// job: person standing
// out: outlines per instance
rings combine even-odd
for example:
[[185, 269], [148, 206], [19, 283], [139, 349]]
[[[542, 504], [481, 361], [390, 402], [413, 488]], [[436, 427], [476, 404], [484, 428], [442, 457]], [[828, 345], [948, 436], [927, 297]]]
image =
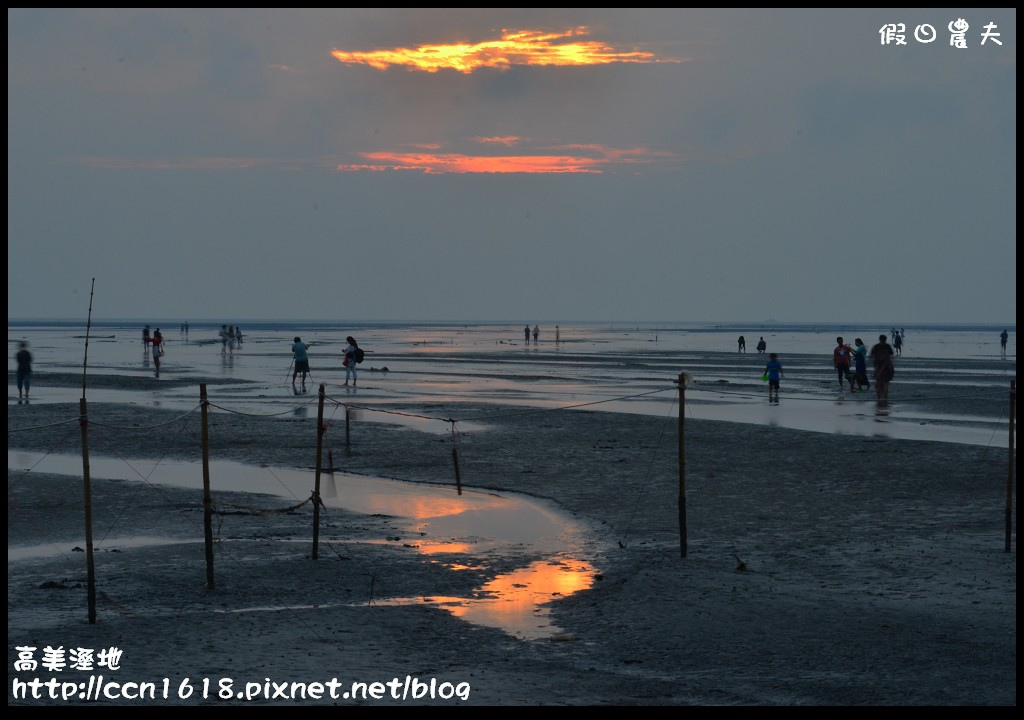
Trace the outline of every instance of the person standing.
[[21, 341], [18, 346], [19, 348], [15, 357], [17, 365], [16, 378], [19, 394], [19, 399], [23, 397], [28, 399], [31, 384], [32, 368], [32, 356], [28, 348], [27, 342]]
[[144, 354], [148, 354], [150, 349], [151, 341], [150, 327], [147, 323], [142, 331], [142, 339], [144, 346]]
[[220, 338], [222, 347], [221, 354], [227, 354], [228, 340], [228, 329], [226, 324], [222, 324], [219, 333]]
[[898, 332], [894, 336], [894, 338], [892, 346], [894, 350], [896, 355], [902, 355], [902, 347], [903, 343], [902, 334]]
[[1008, 338], [1008, 333], [1005, 328], [1000, 335], [1001, 353], [1002, 356], [1005, 357], [1006, 353]]
[[560, 326], [556, 325], [556, 345], [560, 344]]
[[851, 347], [844, 342], [844, 338], [840, 336], [836, 338], [837, 344], [833, 351], [833, 364], [834, 368], [837, 372], [838, 380], [841, 394], [844, 390], [844, 382], [848, 383], [850, 388], [851, 393], [855, 391], [852, 376], [850, 370], [853, 359], [853, 351]]
[[893, 348], [887, 341], [887, 336], [883, 333], [879, 337], [879, 341], [871, 349], [869, 355], [873, 362], [874, 368], [874, 375], [877, 400], [882, 401], [887, 401], [889, 385], [894, 375]]
[[163, 340], [162, 333], [158, 327], [154, 332], [151, 339], [152, 349], [152, 354], [155, 370], [155, 376], [159, 378], [160, 372], [160, 365], [162, 356], [164, 355]]
[[742, 334], [738, 338], [738, 352], [745, 353], [745, 338]]
[[539, 341], [539, 326], [535, 325], [532, 332], [533, 340], [534, 345], [537, 345]]
[[301, 378], [302, 391], [306, 392], [306, 377], [309, 372], [309, 364], [308, 353], [309, 345], [303, 342], [299, 336], [295, 336], [291, 349], [293, 353], [294, 363], [294, 367], [292, 379], [293, 389], [300, 372]]
[[357, 357], [358, 344], [353, 336], [347, 336], [346, 340], [348, 344], [343, 352], [344, 358], [343, 365], [346, 369], [346, 377], [344, 385], [348, 387], [350, 378], [353, 388], [357, 383], [357, 375], [356, 366], [358, 362]]
[[527, 324], [524, 329], [524, 336], [525, 344], [530, 345], [530, 338], [531, 330], [529, 325]]
[[858, 391], [864, 391], [870, 388], [870, 383], [867, 377], [866, 366], [868, 351], [861, 338], [856, 338], [854, 349], [855, 376], [856, 378]]
[[774, 402], [778, 404], [780, 384], [780, 379], [784, 374], [783, 367], [781, 363], [778, 359], [777, 353], [771, 353], [766, 364], [766, 372], [768, 376], [769, 396], [769, 403]]

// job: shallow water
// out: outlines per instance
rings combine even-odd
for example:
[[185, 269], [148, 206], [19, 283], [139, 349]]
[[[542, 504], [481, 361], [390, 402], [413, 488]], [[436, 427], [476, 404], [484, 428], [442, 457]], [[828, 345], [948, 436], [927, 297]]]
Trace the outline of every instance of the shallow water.
[[[19, 339], [30, 341], [38, 374], [31, 403], [77, 403], [83, 387], [47, 387], [46, 372], [82, 373], [87, 400], [189, 411], [199, 406], [199, 385], [176, 386], [165, 381], [201, 376], [227, 381], [207, 387], [211, 410], [315, 418], [322, 384], [329, 410], [340, 420], [346, 410], [365, 418], [440, 434], [454, 429], [487, 431], [486, 417], [426, 417], [394, 410], [433, 402], [499, 405], [522, 410], [572, 408], [666, 416], [679, 416], [679, 378], [685, 373], [685, 418], [710, 419], [839, 434], [1005, 446], [1007, 388], [1015, 376], [1015, 339], [1001, 358], [997, 328], [908, 328], [897, 384], [975, 401], [991, 397], [986, 415], [936, 413], [900, 399], [897, 387], [890, 403], [878, 404], [872, 393], [840, 396], [829, 362], [835, 336], [877, 338], [878, 329], [804, 327], [745, 330], [734, 327], [568, 326], [542, 329], [540, 343], [524, 345], [521, 327], [491, 325], [369, 326], [356, 332], [368, 356], [359, 370], [359, 388], [345, 387], [339, 357], [350, 330], [321, 325], [308, 330], [291, 323], [250, 326], [242, 346], [222, 354], [215, 326], [191, 327], [188, 335], [164, 331], [167, 351], [156, 388], [140, 391], [91, 386], [90, 379], [106, 375], [155, 376], [155, 367], [141, 344], [141, 328], [111, 325], [92, 329], [87, 345], [84, 328], [56, 325], [9, 325], [10, 358]], [[406, 519], [403, 538], [378, 540], [436, 556], [506, 552], [526, 546], [547, 558], [492, 581], [468, 598], [381, 598], [379, 603], [432, 603], [470, 622], [497, 627], [526, 640], [559, 633], [547, 621], [546, 601], [589, 587], [596, 573], [593, 540], [567, 516], [524, 497], [468, 492], [456, 497], [451, 489], [372, 478], [327, 475], [322, 492], [326, 502], [365, 514], [380, 513]], [[292, 500], [309, 492], [311, 472], [215, 463], [218, 488], [279, 494]], [[173, 484], [202, 482], [195, 465], [90, 458], [91, 475]], [[787, 368], [779, 404], [768, 404], [766, 387], [760, 379], [766, 357], [753, 351], [761, 334]], [[295, 334], [310, 343], [311, 376], [305, 388], [292, 386], [290, 345]], [[34, 471], [80, 475], [81, 458], [49, 455]], [[9, 469], [32, 467], [38, 459], [10, 449], [14, 436], [9, 433]], [[967, 357], [980, 362], [967, 372], [943, 360]], [[36, 548], [9, 549], [9, 562], [44, 551]], [[736, 353], [736, 334], [745, 333], [749, 353]], [[22, 402], [9, 384], [8, 406]]]

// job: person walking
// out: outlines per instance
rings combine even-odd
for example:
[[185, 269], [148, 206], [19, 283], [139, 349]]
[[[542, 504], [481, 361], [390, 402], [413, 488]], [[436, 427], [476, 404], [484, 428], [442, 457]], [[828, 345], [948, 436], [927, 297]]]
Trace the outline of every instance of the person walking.
[[358, 363], [358, 344], [352, 336], [347, 336], [346, 340], [348, 344], [343, 352], [344, 358], [343, 365], [346, 369], [346, 379], [344, 385], [348, 387], [350, 378], [352, 387], [355, 387], [357, 383], [357, 375], [356, 366]]
[[844, 338], [840, 336], [836, 338], [837, 344], [833, 351], [833, 366], [837, 373], [840, 391], [842, 395], [844, 391], [844, 382], [849, 384], [851, 393], [856, 392], [853, 385], [853, 379], [850, 370], [853, 359], [853, 351], [851, 347], [844, 342]]
[[857, 382], [857, 388], [859, 392], [865, 391], [870, 388], [870, 383], [867, 376], [866, 365], [868, 351], [861, 338], [856, 338], [854, 348], [855, 377]]
[[28, 399], [31, 384], [32, 368], [32, 362], [33, 358], [28, 348], [27, 342], [21, 341], [18, 346], [18, 350], [15, 357], [17, 365], [16, 378], [19, 394], [19, 399], [23, 398]]
[[879, 336], [879, 340], [868, 353], [874, 364], [874, 376], [877, 400], [886, 401], [888, 397], [889, 384], [894, 376], [893, 348], [887, 341], [887, 337], [884, 333]]
[[[308, 353], [309, 345], [303, 342], [299, 336], [295, 336], [291, 350], [293, 354], [294, 368], [292, 376], [292, 384], [294, 389], [297, 377], [301, 372], [301, 386], [302, 392], [306, 392], [306, 377], [309, 372], [309, 364]], [[298, 394], [298, 389], [295, 393]]]
[[1000, 335], [1001, 354], [1004, 358], [1006, 356], [1006, 352], [1008, 339], [1008, 333], [1005, 328]]
[[773, 402], [778, 403], [779, 397], [780, 379], [784, 374], [782, 363], [778, 359], [777, 352], [769, 354], [769, 359], [766, 365], [766, 372], [768, 376], [769, 396], [769, 403]]
[[227, 354], [228, 341], [229, 337], [228, 329], [226, 324], [222, 324], [219, 333], [220, 338], [222, 347], [221, 354]]

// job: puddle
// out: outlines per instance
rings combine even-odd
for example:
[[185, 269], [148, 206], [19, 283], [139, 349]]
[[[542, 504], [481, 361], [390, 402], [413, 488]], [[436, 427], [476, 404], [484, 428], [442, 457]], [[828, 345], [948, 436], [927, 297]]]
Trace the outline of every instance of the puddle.
[[[514, 547], [517, 553], [544, 554], [547, 558], [491, 580], [468, 597], [379, 598], [376, 605], [427, 604], [439, 607], [470, 623], [497, 628], [522, 639], [540, 639], [560, 634], [560, 629], [550, 624], [545, 603], [590, 587], [597, 571], [585, 557], [584, 546], [590, 539], [574, 519], [536, 500], [521, 496], [466, 490], [460, 496], [453, 487], [423, 485], [372, 477], [321, 473], [321, 492], [325, 505], [368, 515], [386, 515], [406, 522], [400, 543], [386, 537], [376, 541], [426, 555], [486, 555]], [[209, 462], [211, 483], [217, 492], [231, 491], [272, 494], [294, 501], [307, 497], [314, 481], [314, 471], [250, 466], [226, 461]], [[178, 462], [90, 457], [90, 477], [140, 481], [202, 491], [202, 462]], [[81, 455], [50, 455], [8, 450], [8, 469], [81, 477]], [[72, 545], [8, 547], [9, 562], [68, 552]], [[202, 541], [140, 537], [107, 539], [96, 552], [113, 551], [122, 547]], [[445, 557], [444, 565], [455, 573], [467, 565]]]

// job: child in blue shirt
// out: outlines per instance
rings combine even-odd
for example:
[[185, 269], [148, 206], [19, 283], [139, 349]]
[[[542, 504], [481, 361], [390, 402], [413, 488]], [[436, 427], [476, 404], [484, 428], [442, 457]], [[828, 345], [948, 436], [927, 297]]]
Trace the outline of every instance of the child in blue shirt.
[[770, 353], [768, 362], [766, 364], [766, 372], [768, 376], [769, 392], [769, 401], [777, 403], [779, 398], [780, 378], [784, 376], [783, 367], [781, 363], [778, 359], [777, 353]]

